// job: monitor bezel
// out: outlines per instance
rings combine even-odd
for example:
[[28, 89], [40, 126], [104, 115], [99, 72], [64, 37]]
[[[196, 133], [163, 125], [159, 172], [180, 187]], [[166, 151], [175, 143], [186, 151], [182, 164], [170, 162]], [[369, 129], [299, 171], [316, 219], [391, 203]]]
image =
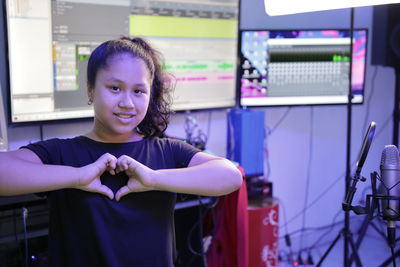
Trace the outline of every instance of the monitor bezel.
[[[319, 31], [323, 30], [330, 31], [350, 31], [350, 28], [288, 28], [284, 29], [280, 28], [249, 28], [247, 29], [243, 28], [238, 31], [238, 45], [236, 77], [236, 102], [238, 107], [243, 108], [255, 108], [290, 107], [313, 106], [340, 106], [347, 105], [349, 101], [343, 102], [319, 103], [307, 103], [285, 104], [278, 104], [270, 105], [272, 104], [254, 105], [242, 105], [241, 88], [241, 81], [240, 76], [241, 69], [240, 65], [242, 60], [241, 47], [242, 49], [242, 42], [241, 38], [243, 32], [254, 31]], [[354, 31], [361, 30], [365, 30], [367, 39], [366, 42], [365, 60], [364, 69], [364, 80], [362, 88], [362, 102], [353, 102], [352, 100], [352, 105], [360, 105], [364, 104], [365, 98], [366, 72], [368, 61], [369, 32], [369, 29], [364, 27], [358, 27], [353, 29]]]
[[[7, 125], [13, 127], [23, 126], [42, 125], [65, 123], [82, 122], [89, 122], [94, 120], [94, 116], [64, 118], [44, 120], [20, 121], [13, 121], [12, 118], [13, 114], [12, 113], [11, 85], [9, 53], [9, 41], [8, 24], [7, 1], [2, 1], [1, 6], [3, 10], [2, 14], [3, 26], [4, 49], [5, 55], [4, 61], [5, 65], [4, 69], [5, 71], [5, 87], [3, 91], [5, 94], [2, 96], [5, 97], [5, 103], [7, 103], [6, 112]], [[198, 107], [183, 109], [172, 109], [172, 103], [171, 106], [171, 114], [183, 114], [189, 112], [214, 111], [231, 109], [237, 107], [237, 94], [236, 87], [234, 82], [233, 91], [234, 95], [233, 100], [233, 104], [226, 105], [222, 105], [207, 107]], [[238, 33], [239, 35], [240, 21], [240, 9], [241, 1], [237, 0], [237, 19], [236, 21], [237, 25]], [[237, 44], [235, 49], [237, 50], [239, 46], [239, 41], [237, 38]], [[236, 68], [233, 73], [236, 74]], [[236, 58], [237, 55], [232, 55]]]

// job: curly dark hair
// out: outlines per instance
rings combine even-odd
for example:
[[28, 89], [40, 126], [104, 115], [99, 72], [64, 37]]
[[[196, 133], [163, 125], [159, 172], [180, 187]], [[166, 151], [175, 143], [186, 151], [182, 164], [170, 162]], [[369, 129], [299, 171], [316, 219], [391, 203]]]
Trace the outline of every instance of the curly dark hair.
[[107, 41], [98, 46], [92, 53], [88, 61], [87, 74], [87, 85], [89, 90], [94, 88], [97, 74], [100, 69], [108, 68], [108, 61], [117, 55], [128, 53], [134, 57], [142, 59], [145, 63], [150, 73], [151, 89], [149, 105], [147, 112], [143, 120], [138, 126], [138, 131], [146, 137], [163, 137], [169, 122], [170, 115], [172, 112], [170, 108], [171, 102], [171, 92], [174, 86], [174, 81], [172, 76], [163, 69], [164, 63], [164, 59], [162, 55], [150, 45], [148, 41], [138, 37], [133, 38], [121, 37], [121, 38]]

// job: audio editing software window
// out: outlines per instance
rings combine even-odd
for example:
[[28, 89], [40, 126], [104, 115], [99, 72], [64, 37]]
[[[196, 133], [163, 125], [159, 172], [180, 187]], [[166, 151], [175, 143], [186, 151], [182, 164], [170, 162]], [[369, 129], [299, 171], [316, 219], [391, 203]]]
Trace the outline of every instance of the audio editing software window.
[[179, 110], [220, 107], [230, 107], [235, 105], [235, 94], [237, 42], [237, 31], [238, 1], [232, 0], [219, 1], [205, 0], [186, 1], [172, 4], [168, 1], [133, 1], [130, 22], [130, 36], [146, 36], [165, 56], [167, 70], [175, 75], [177, 84], [174, 95], [174, 109]]
[[12, 122], [42, 121], [71, 118], [93, 117], [93, 109], [87, 105], [86, 80], [86, 70], [88, 59], [94, 48], [104, 41], [124, 36], [140, 36], [147, 39], [164, 55], [166, 63], [165, 68], [175, 76], [177, 82], [175, 91], [173, 109], [178, 110], [229, 107], [235, 105], [235, 65], [237, 46], [237, 22], [238, 0], [215, 1], [211, 0], [178, 0], [172, 1], [162, 0], [156, 1], [132, 0], [69, 0], [65, 1], [45, 0], [6, 0], [7, 19]]
[[350, 53], [350, 38], [347, 31], [333, 30], [321, 30], [303, 31], [298, 30], [294, 31], [241, 31], [241, 62], [240, 75], [241, 105], [246, 106], [290, 105], [313, 104], [331, 104], [346, 103], [348, 98], [350, 63], [350, 56], [353, 55], [352, 81], [353, 103], [361, 103], [362, 99], [366, 54], [366, 30], [357, 30], [354, 35], [353, 53]]

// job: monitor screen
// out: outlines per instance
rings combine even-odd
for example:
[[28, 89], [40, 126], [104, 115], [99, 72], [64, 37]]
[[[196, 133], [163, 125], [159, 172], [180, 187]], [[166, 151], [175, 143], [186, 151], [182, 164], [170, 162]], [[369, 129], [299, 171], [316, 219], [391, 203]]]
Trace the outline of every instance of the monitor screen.
[[166, 69], [176, 77], [176, 86], [173, 96], [173, 106], [174, 111], [230, 107], [235, 106], [236, 90], [236, 73], [238, 0], [217, 1], [213, 0], [160, 0], [156, 1], [132, 0], [69, 0], [65, 1], [47, 0], [5, 0], [6, 13], [9, 71], [11, 122], [16, 123], [93, 117], [93, 109], [87, 105], [86, 80], [86, 68], [89, 57], [94, 48], [104, 41], [122, 36], [140, 36], [150, 41], [164, 56]]
[[350, 63], [350, 54], [352, 57], [352, 103], [363, 103], [366, 61], [367, 29], [356, 29], [353, 34], [353, 52], [350, 53], [350, 30], [333, 30], [327, 29], [325, 30], [240, 30], [240, 37], [239, 51], [240, 63], [237, 76], [237, 82], [240, 102], [240, 106], [247, 106], [251, 107], [260, 106], [314, 105], [331, 104], [344, 104], [348, 102]]

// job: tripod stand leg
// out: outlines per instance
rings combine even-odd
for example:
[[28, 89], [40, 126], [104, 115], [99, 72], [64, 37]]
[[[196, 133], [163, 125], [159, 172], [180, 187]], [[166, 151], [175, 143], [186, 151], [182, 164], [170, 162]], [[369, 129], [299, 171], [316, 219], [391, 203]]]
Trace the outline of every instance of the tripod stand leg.
[[[357, 250], [360, 246], [364, 238], [367, 231], [369, 225], [373, 226], [375, 230], [377, 230], [376, 226], [373, 223], [368, 217], [365, 217], [363, 222], [358, 232], [358, 237], [355, 243], [355, 246]], [[354, 253], [350, 255], [349, 262], [349, 266], [351, 266], [355, 258], [355, 257]], [[354, 249], [352, 250], [354, 251]]]
[[333, 248], [339, 239], [342, 233], [342, 232], [341, 230], [335, 239], [329, 247], [327, 251], [324, 254], [317, 264], [316, 267], [320, 267], [322, 263], [329, 253]]
[[352, 239], [351, 233], [350, 235], [348, 232], [347, 236], [348, 234], [348, 239], [350, 242], [351, 247], [353, 251], [351, 252], [353, 252], [352, 257], [354, 257], [357, 265], [358, 267], [362, 267], [361, 261], [358, 254], [357, 249]]
[[379, 266], [382, 267], [389, 266], [390, 262], [391, 264], [393, 260], [393, 257], [395, 257], [395, 258], [400, 256], [400, 250], [397, 250], [395, 254], [395, 255], [390, 257], [386, 260], [384, 260], [386, 261]]

